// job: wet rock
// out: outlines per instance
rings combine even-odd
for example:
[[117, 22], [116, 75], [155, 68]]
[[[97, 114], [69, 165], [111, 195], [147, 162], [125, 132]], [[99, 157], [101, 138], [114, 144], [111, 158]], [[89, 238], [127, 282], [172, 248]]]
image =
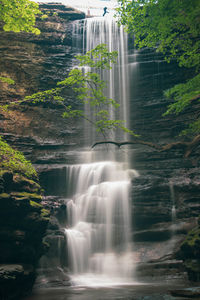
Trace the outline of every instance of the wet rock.
[[179, 250], [177, 251], [176, 256], [181, 258], [184, 262], [184, 266], [188, 274], [189, 279], [192, 281], [200, 281], [200, 228], [199, 226], [189, 232], [185, 239], [180, 246]]
[[57, 266], [55, 267], [49, 267], [44, 270], [45, 269], [38, 269], [38, 275], [36, 283], [36, 287], [44, 288], [54, 287], [69, 286], [72, 284], [68, 275], [69, 270], [66, 268], [61, 268]]
[[0, 245], [1, 250], [0, 261], [0, 285], [0, 299], [21, 299], [22, 296], [31, 290], [35, 277], [35, 270], [37, 262], [45, 250], [45, 246], [42, 241], [46, 230], [49, 218], [49, 211], [44, 209], [41, 203], [42, 198], [41, 193], [41, 188], [38, 183], [38, 182], [33, 179], [27, 178], [21, 174], [5, 171], [0, 175], [3, 193], [0, 193]]
[[145, 242], [149, 241], [148, 242], [162, 241], [169, 240], [172, 235], [172, 231], [170, 229], [166, 229], [159, 228], [159, 229], [155, 230], [157, 229], [142, 230], [144, 231], [135, 232], [133, 235], [133, 240], [136, 242], [141, 242], [141, 241]]
[[176, 290], [170, 291], [171, 295], [175, 297], [188, 297], [190, 300], [190, 298], [194, 298], [199, 299], [200, 297], [200, 288], [198, 287], [193, 287], [191, 288], [184, 289], [178, 290]]
[[186, 279], [186, 273], [185, 275], [183, 271], [184, 271], [182, 263], [181, 259], [180, 261], [176, 260], [168, 259], [170, 260], [161, 261], [146, 263], [141, 263], [137, 265], [136, 274], [137, 278], [139, 278], [143, 280], [153, 280], [159, 278], [161, 279], [161, 277], [165, 280], [170, 276], [171, 279], [174, 278], [174, 280], [178, 278]]
[[3, 299], [20, 299], [28, 293], [28, 292], [31, 288], [35, 279], [35, 273], [33, 268], [31, 265], [11, 264], [8, 265], [4, 264], [5, 265], [0, 265], [0, 298]]

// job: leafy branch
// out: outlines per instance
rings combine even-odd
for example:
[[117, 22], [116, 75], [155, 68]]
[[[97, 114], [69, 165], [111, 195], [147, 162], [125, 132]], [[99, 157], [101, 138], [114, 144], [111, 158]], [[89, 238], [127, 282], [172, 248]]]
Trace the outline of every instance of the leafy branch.
[[[113, 99], [108, 98], [104, 94], [104, 90], [106, 86], [106, 82], [102, 79], [98, 71], [102, 69], [110, 69], [116, 61], [117, 55], [117, 51], [109, 52], [105, 44], [100, 44], [95, 48], [81, 56], [79, 55], [75, 57], [80, 61], [79, 67], [71, 70], [65, 79], [57, 83], [57, 87], [52, 89], [36, 93], [30, 96], [25, 97], [23, 100], [16, 102], [11, 102], [9, 106], [30, 103], [34, 104], [49, 101], [53, 103], [61, 105], [63, 110], [63, 118], [83, 118], [92, 124], [96, 129], [96, 131], [102, 133], [105, 138], [107, 132], [111, 130], [119, 129], [136, 137], [135, 133], [124, 126], [124, 120], [119, 120], [111, 119], [109, 113], [109, 108], [112, 107], [116, 110], [119, 108], [119, 104]], [[70, 105], [66, 104], [63, 96], [63, 92], [68, 89], [72, 90], [80, 106], [89, 105], [92, 111], [94, 117], [92, 120], [84, 109], [75, 109]], [[85, 72], [84, 66], [89, 66], [89, 71]]]

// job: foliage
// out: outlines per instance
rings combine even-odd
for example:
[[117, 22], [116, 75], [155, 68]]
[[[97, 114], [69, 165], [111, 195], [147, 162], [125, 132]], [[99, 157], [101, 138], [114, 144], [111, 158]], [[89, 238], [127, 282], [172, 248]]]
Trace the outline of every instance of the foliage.
[[179, 84], [170, 89], [165, 91], [165, 96], [168, 98], [173, 98], [176, 102], [170, 105], [169, 106], [167, 111], [165, 115], [173, 112], [177, 114], [183, 110], [184, 108], [190, 104], [190, 102], [198, 96], [200, 96], [200, 74], [189, 80], [184, 84]]
[[[178, 114], [184, 110], [188, 105], [190, 105], [193, 100], [199, 100], [200, 96], [200, 74], [189, 80], [185, 83], [176, 85], [172, 88], [166, 91], [165, 92], [165, 96], [168, 98], [174, 99], [174, 102], [168, 106], [168, 108], [164, 115], [171, 114], [171, 113]], [[196, 119], [195, 121], [189, 124], [189, 127], [181, 132], [181, 135], [187, 135], [192, 134], [197, 135], [200, 131], [200, 119]]]
[[134, 32], [136, 44], [140, 47], [153, 47], [157, 49], [157, 51], [164, 53], [165, 57], [169, 61], [174, 58], [178, 61], [181, 66], [190, 67], [195, 67], [199, 68], [200, 64], [200, 51], [199, 53], [200, 43], [199, 37], [200, 31], [200, 24], [199, 20], [200, 14], [200, 4], [199, 0], [193, 0], [192, 2], [188, 2], [188, 0], [132, 0], [118, 0], [121, 6], [117, 9], [120, 17], [120, 23], [124, 24], [129, 32]]
[[32, 1], [28, 0], [1, 0], [0, 3], [0, 19], [4, 24], [3, 28], [5, 31], [9, 31], [20, 32], [20, 31], [31, 32], [35, 34], [39, 34], [40, 30], [39, 29], [35, 27], [36, 15], [40, 15], [42, 13], [39, 9], [39, 5], [36, 3]]
[[27, 160], [25, 158], [23, 154], [18, 151], [17, 151], [12, 148], [0, 137], [0, 169], [3, 170], [8, 170], [17, 173], [25, 174], [28, 178], [37, 177], [37, 174], [31, 163]]
[[12, 79], [8, 77], [1, 77], [0, 75], [0, 81], [8, 84], [15, 84], [15, 81]]
[[[95, 48], [81, 56], [79, 55], [75, 57], [81, 62], [79, 67], [71, 70], [68, 75], [64, 80], [57, 83], [57, 87], [50, 90], [39, 92], [25, 98], [21, 103], [28, 102], [35, 103], [47, 101], [51, 101], [62, 106], [64, 110], [63, 117], [66, 118], [82, 118], [93, 124], [98, 132], [101, 132], [104, 136], [107, 131], [119, 128], [124, 131], [135, 136], [134, 133], [123, 125], [123, 120], [116, 120], [110, 119], [109, 112], [109, 107], [112, 106], [114, 110], [120, 106], [115, 100], [108, 98], [104, 95], [104, 89], [106, 85], [105, 81], [101, 79], [101, 75], [93, 70], [97, 71], [101, 69], [110, 69], [112, 63], [116, 62], [117, 55], [117, 51], [109, 52], [105, 44], [100, 44]], [[82, 109], [75, 109], [70, 105], [66, 105], [62, 94], [65, 89], [72, 89], [80, 105], [88, 104], [91, 108], [95, 117], [95, 121], [91, 120], [87, 113]], [[87, 73], [83, 67], [83, 66], [89, 66]], [[16, 102], [10, 104], [16, 106]]]
[[[134, 33], [136, 45], [140, 48], [145, 47], [152, 47], [156, 49], [156, 51], [163, 53], [166, 60], [169, 62], [173, 59], [177, 60], [180, 66], [189, 68], [193, 68], [195, 77], [184, 84], [180, 84], [165, 92], [165, 96], [174, 99], [174, 103], [169, 106], [167, 111], [165, 114], [173, 113], [178, 114], [187, 107], [191, 103], [193, 99], [199, 95], [200, 78], [198, 74], [200, 66], [200, 21], [200, 0], [195, 0], [191, 1], [185, 0], [119, 0], [120, 7], [117, 10], [119, 18], [119, 23], [124, 24], [129, 33]], [[183, 134], [188, 134], [192, 132], [196, 134], [200, 132], [199, 120], [195, 120]]]

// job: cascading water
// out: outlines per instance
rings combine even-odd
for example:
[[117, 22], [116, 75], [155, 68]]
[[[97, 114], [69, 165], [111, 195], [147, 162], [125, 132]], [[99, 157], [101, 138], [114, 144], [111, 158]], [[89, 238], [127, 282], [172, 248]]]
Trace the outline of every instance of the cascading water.
[[[128, 127], [129, 119], [129, 82], [128, 52], [127, 46], [128, 42], [128, 36], [124, 31], [122, 26], [118, 27], [115, 20], [112, 18], [106, 18], [96, 17], [96, 18], [85, 19], [83, 26], [78, 22], [74, 23], [73, 32], [73, 36], [75, 37], [74, 46], [78, 47], [82, 46], [81, 53], [84, 53], [94, 48], [100, 44], [106, 44], [109, 51], [118, 51], [118, 56], [117, 63], [112, 65], [112, 69], [108, 70], [101, 70], [101, 78], [107, 83], [107, 87], [105, 90], [105, 96], [115, 100], [120, 104], [120, 109], [116, 110], [111, 105], [109, 113], [111, 118], [116, 119], [124, 120], [124, 125]], [[86, 146], [91, 145], [95, 141], [97, 141], [97, 133], [88, 123], [85, 127], [85, 136]], [[117, 133], [117, 137], [115, 132], [110, 132], [110, 137], [114, 139], [125, 138], [125, 134]], [[90, 118], [92, 121], [93, 115], [91, 112]], [[86, 107], [88, 114], [90, 108]], [[89, 71], [87, 66], [84, 71]]]
[[[67, 166], [67, 172], [70, 200], [67, 200], [67, 204], [68, 224], [65, 230], [67, 241], [69, 264], [72, 280], [75, 285], [103, 285], [133, 283], [133, 276], [134, 264], [131, 243], [131, 211], [129, 195], [131, 176], [137, 176], [137, 172], [133, 170], [129, 170], [127, 156], [125, 151], [116, 151], [112, 148], [109, 150], [101, 149], [101, 151], [96, 150], [92, 152], [89, 159], [85, 157], [81, 164]], [[127, 50], [127, 35], [123, 32], [123, 28], [119, 28], [113, 19], [102, 18], [92, 18], [84, 21], [82, 39], [82, 50], [85, 52], [92, 49], [101, 43], [105, 43], [108, 47], [109, 51], [118, 50], [118, 62], [111, 70], [102, 72], [101, 76], [109, 84], [105, 92], [107, 96], [116, 100], [121, 105], [117, 116], [111, 108], [110, 116], [124, 120], [127, 127], [128, 123], [128, 112], [129, 88], [127, 82], [128, 75]], [[87, 125], [84, 129], [85, 140], [87, 141], [87, 146], [91, 146], [97, 139], [94, 129]], [[74, 27], [73, 36], [80, 39], [81, 29], [80, 23], [77, 22]], [[112, 133], [112, 139], [126, 139], [125, 134], [116, 136], [116, 134]], [[77, 38], [74, 45], [78, 46]]]

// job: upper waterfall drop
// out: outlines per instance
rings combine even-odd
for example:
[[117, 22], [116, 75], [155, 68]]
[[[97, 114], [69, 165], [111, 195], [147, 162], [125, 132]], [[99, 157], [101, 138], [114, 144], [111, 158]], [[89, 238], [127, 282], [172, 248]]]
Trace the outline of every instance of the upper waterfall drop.
[[[85, 19], [83, 23], [80, 21], [75, 22], [73, 26], [74, 45], [81, 54], [84, 54], [100, 44], [105, 44], [110, 52], [117, 51], [118, 55], [116, 64], [112, 64], [110, 70], [97, 70], [100, 74], [101, 78], [106, 82], [107, 86], [104, 92], [106, 97], [115, 100], [120, 105], [120, 109], [116, 109], [110, 106], [109, 110], [110, 118], [122, 120], [124, 126], [129, 127], [129, 104], [130, 92], [129, 79], [128, 52], [128, 35], [124, 31], [122, 26], [118, 26], [114, 18], [100, 17], [91, 18]], [[89, 125], [85, 123], [85, 135], [86, 145], [92, 145], [96, 141], [103, 138], [98, 136], [96, 131]], [[127, 135], [118, 131], [114, 132], [110, 131], [108, 138], [117, 139], [126, 139]], [[91, 120], [94, 120], [93, 114], [90, 110], [89, 104], [85, 106], [85, 108]], [[88, 67], [84, 67], [86, 71], [89, 71]]]

